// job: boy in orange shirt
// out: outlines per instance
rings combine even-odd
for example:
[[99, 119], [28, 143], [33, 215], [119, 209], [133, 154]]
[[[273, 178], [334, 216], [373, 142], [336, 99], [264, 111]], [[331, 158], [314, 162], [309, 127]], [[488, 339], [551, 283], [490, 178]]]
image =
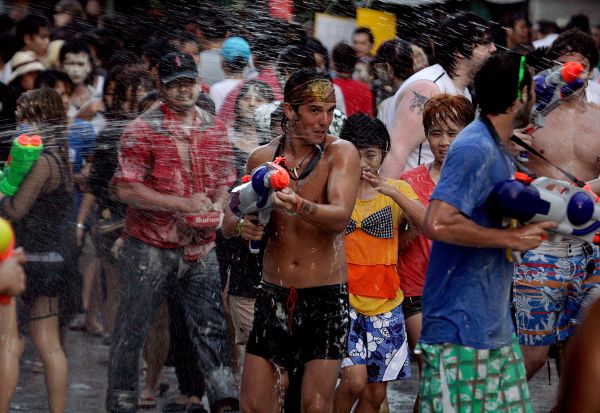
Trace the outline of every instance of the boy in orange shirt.
[[403, 295], [396, 267], [398, 260], [398, 241], [399, 229], [404, 230], [407, 218], [417, 229], [424, 220], [425, 209], [418, 201], [418, 197], [407, 183], [379, 177], [377, 172], [389, 148], [389, 135], [382, 122], [362, 114], [355, 114], [348, 118], [340, 137], [351, 142], [359, 149], [362, 176], [351, 220], [347, 228], [344, 243], [348, 261], [348, 281], [351, 325], [348, 343], [348, 357], [342, 361], [342, 381], [336, 392], [334, 412], [349, 412], [358, 399], [357, 412], [378, 412], [386, 394], [387, 382], [410, 377], [409, 353], [402, 308]]

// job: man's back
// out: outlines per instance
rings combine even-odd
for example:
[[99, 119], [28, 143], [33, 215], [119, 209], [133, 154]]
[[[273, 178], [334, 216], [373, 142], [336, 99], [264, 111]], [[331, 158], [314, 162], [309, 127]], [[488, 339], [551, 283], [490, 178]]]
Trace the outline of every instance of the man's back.
[[350, 116], [355, 113], [364, 113], [370, 116], [374, 116], [372, 93], [368, 84], [361, 81], [350, 79], [336, 78], [333, 83], [338, 86], [342, 91], [347, 116]]

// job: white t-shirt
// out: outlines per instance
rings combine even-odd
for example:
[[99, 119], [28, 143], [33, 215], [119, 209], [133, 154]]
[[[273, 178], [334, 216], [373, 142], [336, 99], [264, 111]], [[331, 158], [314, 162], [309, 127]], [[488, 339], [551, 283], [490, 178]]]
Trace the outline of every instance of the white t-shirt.
[[209, 94], [215, 105], [215, 109], [217, 114], [224, 101], [227, 96], [236, 86], [243, 81], [240, 79], [225, 79], [210, 86]]
[[[387, 120], [386, 124], [391, 135], [394, 124], [399, 96], [409, 85], [418, 80], [429, 80], [434, 82], [440, 90], [440, 93], [445, 93], [453, 95], [460, 95], [465, 96], [470, 102], [472, 99], [467, 87], [460, 91], [441, 65], [437, 64], [425, 68], [412, 75], [401, 86], [393, 97], [393, 101], [389, 109]], [[434, 158], [430, 148], [429, 143], [425, 140], [408, 156], [404, 170], [409, 170], [414, 168], [421, 164], [432, 162]]]

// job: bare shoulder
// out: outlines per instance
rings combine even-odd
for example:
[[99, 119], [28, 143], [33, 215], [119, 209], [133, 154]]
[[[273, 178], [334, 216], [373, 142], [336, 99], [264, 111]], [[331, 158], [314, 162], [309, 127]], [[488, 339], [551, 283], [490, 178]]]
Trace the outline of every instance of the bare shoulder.
[[355, 157], [358, 163], [358, 152], [353, 144], [345, 140], [328, 135], [326, 143], [325, 151], [331, 155], [334, 159], [341, 158], [348, 160], [352, 160]]
[[275, 153], [280, 142], [280, 138], [276, 138], [267, 144], [260, 146], [253, 151], [249, 156], [247, 163], [246, 172], [250, 173], [253, 169], [262, 164], [273, 160]]
[[432, 96], [440, 93], [440, 89], [433, 81], [424, 79], [420, 79], [410, 83], [403, 91], [400, 95], [400, 99], [413, 98], [416, 94], [421, 95], [429, 98]]
[[421, 79], [423, 80], [417, 80], [408, 85], [398, 97], [398, 107], [403, 109], [399, 112], [405, 114], [414, 113], [419, 115], [422, 114], [425, 103], [433, 96], [441, 93], [439, 88], [433, 81]]

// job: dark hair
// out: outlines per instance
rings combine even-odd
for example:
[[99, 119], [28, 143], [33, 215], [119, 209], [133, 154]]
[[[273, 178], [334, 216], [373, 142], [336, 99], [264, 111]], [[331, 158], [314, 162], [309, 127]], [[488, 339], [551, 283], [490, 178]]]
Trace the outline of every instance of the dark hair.
[[482, 114], [489, 114], [496, 115], [505, 113], [508, 109], [518, 97], [518, 91], [525, 87], [528, 89], [528, 95], [530, 92], [532, 77], [528, 67], [525, 68], [523, 79], [519, 83], [519, 75], [521, 60], [522, 56], [514, 52], [499, 52], [487, 58], [477, 73], [474, 82], [475, 91]]
[[5, 63], [9, 62], [17, 50], [17, 44], [15, 36], [11, 33], [0, 33], [0, 59]]
[[40, 15], [36, 14], [28, 14], [16, 24], [16, 30], [17, 48], [20, 49], [24, 46], [24, 39], [25, 35], [33, 36], [39, 34], [40, 28], [47, 28], [49, 25], [48, 20], [44, 17]]
[[284, 74], [284, 71], [291, 74], [301, 69], [314, 69], [316, 66], [316, 61], [311, 50], [303, 46], [288, 46], [281, 51], [277, 60], [277, 66], [279, 73]]
[[[284, 88], [284, 102], [291, 102], [294, 97], [302, 86], [308, 87], [309, 83], [316, 80], [325, 80], [331, 82], [329, 76], [319, 72], [317, 72], [314, 67], [309, 69], [301, 69], [292, 73], [290, 77], [286, 82]], [[281, 122], [282, 129], [285, 133], [287, 129], [287, 118], [284, 113]], [[292, 105], [293, 110], [298, 112], [299, 105]]]
[[356, 54], [354, 49], [349, 45], [345, 43], [338, 43], [334, 48], [332, 54], [332, 60], [335, 67], [335, 70], [341, 73], [352, 73], [356, 64], [357, 60]]
[[151, 41], [144, 46], [143, 55], [147, 59], [150, 70], [157, 66], [162, 57], [170, 53], [177, 52], [179, 51], [167, 40], [162, 38], [160, 39], [156, 39]]
[[278, 19], [283, 26], [283, 33], [284, 35], [283, 40], [285, 45], [292, 45], [305, 46], [308, 39], [308, 36], [304, 27], [300, 24], [296, 22], [290, 22], [282, 19]]
[[522, 13], [518, 12], [511, 14], [507, 22], [507, 26], [514, 29], [515, 27], [516, 22], [522, 20], [526, 22], [527, 26], [531, 26], [531, 24], [526, 15]]
[[[255, 65], [259, 71], [265, 65], [271, 64], [275, 62], [281, 49], [287, 45], [284, 38], [281, 34], [284, 26], [281, 20], [268, 17], [264, 17], [257, 20], [252, 28], [254, 29], [250, 36], [250, 43]], [[264, 30], [265, 26], [271, 28], [270, 30]]]
[[229, 28], [227, 23], [225, 19], [219, 13], [211, 14], [203, 14], [201, 18], [197, 20], [198, 26], [203, 35], [207, 40], [212, 41], [222, 39], [226, 37]]
[[436, 49], [435, 56], [438, 62], [448, 73], [451, 77], [455, 75], [457, 54], [460, 54], [466, 58], [472, 57], [473, 46], [488, 38], [491, 40], [492, 35], [490, 25], [485, 19], [478, 15], [471, 12], [462, 12], [456, 14], [450, 15], [443, 21], [438, 30]]
[[536, 23], [538, 27], [538, 30], [541, 34], [546, 35], [555, 33], [559, 33], [559, 29], [557, 24], [555, 22], [547, 20], [540, 20], [536, 22]]
[[385, 156], [389, 150], [390, 146], [390, 137], [386, 127], [379, 119], [370, 117], [363, 113], [356, 113], [347, 118], [343, 127], [340, 133], [340, 138], [350, 142], [358, 149], [362, 149], [374, 146], [380, 148]]
[[134, 53], [130, 51], [126, 50], [122, 50], [115, 52], [107, 63], [106, 67], [111, 68], [118, 66], [124, 66], [122, 67], [141, 65], [142, 61], [140, 57]]
[[0, 32], [7, 32], [11, 30], [15, 27], [15, 21], [7, 14], [0, 14]]
[[598, 47], [592, 37], [588, 34], [578, 29], [570, 29], [559, 35], [552, 45], [549, 51], [549, 57], [554, 60], [567, 53], [579, 53], [588, 59], [591, 71], [597, 65], [599, 57]]
[[81, 19], [85, 18], [85, 14], [82, 6], [80, 2], [76, 0], [60, 0], [55, 6], [55, 13], [65, 13], [70, 15], [74, 17], [81, 18]]
[[70, 77], [65, 73], [61, 71], [55, 70], [46, 70], [41, 72], [40, 73], [35, 82], [35, 88], [47, 87], [53, 89], [57, 86], [58, 82], [62, 82], [64, 85], [69, 95], [73, 92], [74, 85]]
[[400, 39], [393, 40], [389, 40], [381, 44], [377, 50], [373, 63], [388, 63], [393, 69], [395, 77], [403, 79], [406, 79], [414, 73], [413, 67], [414, 63], [411, 45], [407, 42]]
[[450, 122], [455, 124], [462, 129], [467, 125], [472, 122], [475, 116], [475, 108], [468, 99], [461, 95], [451, 95], [443, 93], [432, 97], [425, 103], [423, 110], [423, 124], [426, 137], [431, 129], [435, 126], [442, 124], [446, 125]]
[[68, 156], [68, 139], [66, 139], [67, 115], [61, 97], [55, 90], [48, 88], [42, 88], [24, 92], [17, 100], [17, 111], [19, 120], [24, 120], [37, 126], [43, 134], [45, 144], [57, 145], [59, 149], [61, 157], [65, 165], [69, 165]]
[[374, 44], [374, 36], [371, 30], [367, 27], [358, 27], [353, 33], [353, 37], [358, 34], [364, 33], [362, 34], [367, 34], [369, 38], [369, 42], [372, 44]]
[[83, 39], [76, 37], [65, 41], [60, 50], [59, 59], [61, 63], [65, 61], [66, 54], [70, 53], [74, 54], [85, 53], [89, 56], [90, 62], [92, 64], [92, 59], [90, 47]]
[[329, 54], [327, 50], [323, 44], [317, 39], [313, 37], [312, 37], [308, 39], [306, 46], [313, 54], [319, 54], [323, 56], [324, 58], [327, 69], [329, 69]]
[[568, 24], [567, 25], [567, 29], [578, 29], [586, 33], [590, 33], [590, 29], [589, 18], [584, 14], [576, 14], [572, 15]]
[[[106, 112], [107, 118], [116, 119], [129, 119], [136, 115], [138, 111], [139, 105], [137, 94], [137, 89], [142, 86], [148, 90], [152, 90], [153, 84], [151, 75], [147, 70], [138, 68], [124, 69], [117, 74], [114, 79], [115, 85], [113, 96], [112, 105], [108, 107]], [[123, 106], [126, 102], [130, 107], [124, 110]]]
[[231, 72], [236, 73], [242, 73], [247, 65], [248, 64], [248, 60], [241, 56], [237, 56], [232, 59], [234, 60], [229, 62], [224, 60], [223, 61], [223, 68], [226, 69]]
[[261, 81], [257, 80], [248, 80], [243, 84], [238, 93], [235, 103], [235, 124], [234, 124], [236, 128], [241, 124], [242, 120], [240, 109], [240, 103], [243, 96], [244, 96], [253, 88], [266, 99], [268, 103], [272, 102], [274, 98], [272, 89], [265, 83]]

